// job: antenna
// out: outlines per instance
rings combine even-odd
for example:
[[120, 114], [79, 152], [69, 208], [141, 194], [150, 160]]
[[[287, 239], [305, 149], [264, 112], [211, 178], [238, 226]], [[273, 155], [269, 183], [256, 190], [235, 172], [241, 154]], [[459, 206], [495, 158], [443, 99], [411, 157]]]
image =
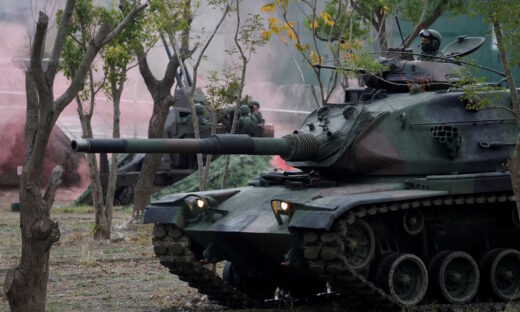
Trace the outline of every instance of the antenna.
[[402, 49], [403, 49], [407, 48], [405, 47], [405, 43], [401, 29], [398, 16], [396, 15], [395, 17], [397, 25], [402, 41]]

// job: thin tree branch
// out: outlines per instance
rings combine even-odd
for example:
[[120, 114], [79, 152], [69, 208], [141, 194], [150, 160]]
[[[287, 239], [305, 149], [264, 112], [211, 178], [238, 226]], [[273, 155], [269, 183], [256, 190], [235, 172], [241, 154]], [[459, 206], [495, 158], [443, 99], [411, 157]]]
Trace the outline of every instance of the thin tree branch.
[[[409, 46], [423, 28], [427, 28], [433, 24], [438, 18], [442, 13], [443, 9], [443, 7], [447, 4], [447, 0], [442, 0], [437, 6], [434, 10], [431, 16], [423, 23], [419, 23], [415, 26], [413, 30], [405, 39], [405, 47], [409, 47]], [[426, 7], [426, 2], [425, 5]]]
[[43, 96], [48, 95], [50, 91], [46, 81], [42, 66], [42, 61], [48, 23], [49, 18], [44, 12], [40, 12], [35, 34], [32, 47], [30, 63], [30, 70], [35, 82], [40, 98]]
[[151, 71], [149, 65], [147, 61], [147, 55], [144, 51], [143, 47], [141, 46], [136, 49], [136, 53], [138, 60], [139, 70], [144, 80], [147, 87], [153, 95], [152, 91], [159, 83], [159, 82], [155, 77]]
[[64, 46], [67, 33], [74, 8], [76, 4], [76, 0], [67, 0], [66, 4], [56, 37], [56, 39], [50, 58], [48, 66], [46, 72], [47, 79], [50, 81], [54, 81], [54, 79], [58, 65], [60, 56]]
[[55, 117], [56, 119], [61, 112], [72, 100], [83, 85], [85, 77], [91, 67], [91, 65], [99, 50], [103, 47], [100, 43], [109, 33], [110, 28], [108, 24], [103, 24], [99, 29], [93, 41], [91, 41], [87, 50], [84, 55], [83, 59], [74, 76], [69, 86], [65, 92], [55, 101]]
[[105, 45], [118, 35], [127, 25], [140, 11], [147, 7], [148, 3], [145, 3], [138, 6], [134, 6], [134, 7], [117, 26], [99, 43], [103, 46]]

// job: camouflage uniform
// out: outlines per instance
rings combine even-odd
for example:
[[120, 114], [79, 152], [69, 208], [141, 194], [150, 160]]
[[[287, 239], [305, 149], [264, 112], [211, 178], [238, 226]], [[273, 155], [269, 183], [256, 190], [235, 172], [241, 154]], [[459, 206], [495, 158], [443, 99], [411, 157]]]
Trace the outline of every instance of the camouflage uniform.
[[258, 101], [254, 100], [253, 100], [249, 102], [249, 106], [251, 109], [251, 119], [257, 123], [255, 124], [264, 124], [265, 120], [264, 120], [262, 115], [258, 110], [260, 105]]
[[195, 104], [195, 109], [198, 119], [199, 126], [200, 125], [210, 125], [210, 122], [208, 118], [204, 115], [205, 111], [205, 107], [203, 103], [198, 102], [196, 103]]
[[242, 105], [239, 110], [239, 113], [240, 117], [238, 121], [237, 128], [237, 133], [242, 134], [247, 134], [252, 137], [257, 135], [256, 134], [256, 123], [252, 118], [250, 115], [250, 109], [248, 105]]
[[[210, 125], [210, 123], [208, 119], [204, 114], [205, 112], [205, 108], [203, 104], [199, 102], [195, 102], [197, 103], [194, 103], [199, 125]], [[192, 114], [190, 113], [185, 116], [179, 119], [179, 123], [182, 123], [191, 122], [192, 118]]]

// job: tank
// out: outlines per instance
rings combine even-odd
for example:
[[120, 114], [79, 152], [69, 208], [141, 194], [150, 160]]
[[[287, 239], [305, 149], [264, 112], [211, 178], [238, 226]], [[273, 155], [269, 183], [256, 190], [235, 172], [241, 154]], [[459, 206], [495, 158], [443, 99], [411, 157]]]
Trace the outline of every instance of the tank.
[[[131, 204], [133, 200], [134, 188], [137, 182], [144, 159], [145, 154], [141, 152], [123, 154], [118, 161], [117, 179], [114, 199], [117, 204], [124, 205]], [[168, 138], [191, 138], [195, 137], [194, 129], [191, 117], [191, 111], [186, 94], [186, 89], [177, 89], [175, 93], [175, 105], [169, 109], [164, 128], [163, 137]], [[193, 173], [197, 168], [196, 155], [171, 153], [167, 152], [162, 155], [160, 164], [155, 176], [154, 187], [164, 187], [174, 183]], [[217, 134], [230, 132], [234, 111], [234, 107], [225, 107], [219, 111], [220, 121], [215, 130]], [[100, 174], [103, 196], [106, 196], [109, 177], [109, 162], [106, 153], [100, 153]], [[199, 123], [200, 137], [205, 138], [211, 135], [212, 126], [209, 122], [212, 118], [212, 113], [206, 110], [203, 119], [203, 123]], [[274, 137], [274, 125], [267, 123], [256, 125], [255, 136], [264, 137]], [[79, 204], [91, 203], [90, 187], [75, 201]], [[196, 89], [194, 100], [198, 102], [205, 102], [205, 97], [201, 90]]]
[[[468, 110], [461, 90], [452, 87], [461, 66], [447, 60], [441, 62], [415, 61], [408, 56], [380, 60], [393, 65], [379, 77], [369, 77], [367, 87], [347, 90], [344, 103], [324, 105], [310, 114], [299, 130], [281, 138], [252, 138], [246, 135], [219, 135], [199, 140], [84, 140], [73, 142], [73, 149], [83, 152], [182, 153], [281, 155], [295, 170], [262, 173], [245, 187], [193, 193], [172, 194], [150, 204], [144, 212], [144, 223], [154, 223], [153, 238], [154, 250], [161, 264], [212, 300], [229, 307], [261, 307], [273, 296], [294, 302], [333, 296], [340, 299], [344, 307], [359, 307], [363, 310], [394, 310], [434, 304], [440, 310], [460, 309], [460, 305], [468, 305], [477, 310], [499, 310], [520, 299], [520, 225], [509, 175], [505, 165], [513, 150], [519, 130], [511, 112], [511, 99], [508, 91], [481, 92], [477, 96], [490, 98], [494, 105], [480, 110]], [[203, 265], [226, 260], [222, 278]]]

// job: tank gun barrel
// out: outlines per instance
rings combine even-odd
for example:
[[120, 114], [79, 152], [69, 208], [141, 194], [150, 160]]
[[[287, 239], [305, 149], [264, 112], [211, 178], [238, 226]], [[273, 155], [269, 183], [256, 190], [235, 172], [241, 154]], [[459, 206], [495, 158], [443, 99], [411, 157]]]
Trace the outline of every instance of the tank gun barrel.
[[263, 138], [251, 137], [247, 135], [233, 135], [227, 134], [215, 135], [209, 138], [201, 139], [89, 139], [73, 140], [70, 145], [75, 152], [98, 153], [178, 153], [227, 154], [270, 155], [278, 155], [287, 160], [305, 160], [312, 159], [316, 154], [318, 150], [318, 145], [314, 136], [307, 134], [298, 133], [285, 136], [282, 138]]

